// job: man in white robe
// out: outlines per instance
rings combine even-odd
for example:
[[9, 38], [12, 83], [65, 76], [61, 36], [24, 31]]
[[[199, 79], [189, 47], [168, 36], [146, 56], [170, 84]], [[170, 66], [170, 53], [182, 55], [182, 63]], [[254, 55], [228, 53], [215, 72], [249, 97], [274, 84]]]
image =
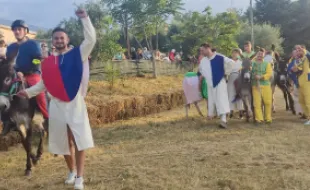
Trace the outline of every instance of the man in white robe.
[[[60, 28], [54, 29], [52, 38], [53, 44], [57, 50], [57, 55], [46, 58], [42, 64], [42, 80], [36, 85], [17, 94], [23, 96], [30, 98], [35, 96], [46, 89], [51, 96], [51, 100], [49, 108], [50, 117], [49, 120], [49, 151], [54, 154], [65, 155], [66, 162], [70, 171], [67, 179], [64, 183], [69, 184], [74, 184], [74, 189], [84, 189], [83, 181], [85, 154], [84, 150], [94, 147], [93, 139], [86, 106], [84, 100], [85, 92], [89, 74], [88, 67], [84, 65], [88, 63], [88, 58], [96, 42], [96, 32], [87, 14], [84, 10], [78, 9], [75, 14], [81, 19], [84, 29], [84, 40], [80, 46], [72, 49], [68, 48], [69, 38], [64, 30]], [[77, 151], [75, 161], [74, 153], [75, 147]], [[76, 170], [75, 168], [76, 161]]]
[[199, 66], [199, 70], [203, 77], [206, 79], [208, 88], [208, 115], [209, 119], [210, 119], [217, 115], [221, 117], [220, 127], [227, 128], [227, 120], [226, 116], [230, 111], [228, 95], [227, 90], [227, 86], [225, 76], [230, 74], [234, 63], [234, 61], [224, 56], [212, 51], [212, 47], [208, 44], [201, 44], [201, 51], [205, 57], [201, 61]]

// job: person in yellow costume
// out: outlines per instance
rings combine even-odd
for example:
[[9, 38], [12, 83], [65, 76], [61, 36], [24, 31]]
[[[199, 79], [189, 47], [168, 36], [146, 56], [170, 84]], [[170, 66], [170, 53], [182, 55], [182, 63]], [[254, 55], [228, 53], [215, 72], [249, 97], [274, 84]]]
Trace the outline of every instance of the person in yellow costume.
[[[260, 49], [256, 56], [256, 58], [252, 63], [252, 89], [254, 106], [255, 118], [257, 124], [262, 124], [265, 120], [268, 125], [272, 122], [272, 115], [271, 117], [272, 109], [272, 91], [270, 81], [272, 74], [273, 73], [271, 64], [265, 61], [264, 60], [265, 55], [265, 51], [264, 49]], [[265, 117], [264, 119], [263, 113], [262, 106], [262, 102], [263, 100], [264, 112]]]
[[307, 54], [306, 50], [301, 47], [303, 46], [298, 45], [294, 47], [296, 48], [298, 58], [295, 62], [295, 66], [293, 66], [291, 70], [295, 73], [296, 73], [298, 77], [299, 91], [299, 102], [302, 108], [303, 112], [307, 118], [307, 121], [303, 124], [308, 125], [310, 125], [310, 70], [309, 66], [310, 62], [310, 55], [307, 55]]

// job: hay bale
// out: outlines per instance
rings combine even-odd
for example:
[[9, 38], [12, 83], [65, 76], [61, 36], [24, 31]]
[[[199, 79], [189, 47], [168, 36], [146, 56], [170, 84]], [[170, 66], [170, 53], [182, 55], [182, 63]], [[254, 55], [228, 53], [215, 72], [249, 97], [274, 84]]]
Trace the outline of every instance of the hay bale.
[[156, 94], [151, 95], [133, 96], [123, 99], [118, 100], [114, 100], [107, 102], [101, 101], [95, 98], [95, 100], [96, 104], [88, 103], [87, 106], [89, 114], [90, 123], [94, 125], [98, 125], [104, 123], [108, 123], [113, 122], [117, 120], [121, 120], [128, 119], [134, 117], [139, 117], [161, 112], [162, 111], [166, 111], [176, 107], [184, 105], [184, 97], [183, 92], [181, 89], [180, 91], [176, 91], [168, 93]]

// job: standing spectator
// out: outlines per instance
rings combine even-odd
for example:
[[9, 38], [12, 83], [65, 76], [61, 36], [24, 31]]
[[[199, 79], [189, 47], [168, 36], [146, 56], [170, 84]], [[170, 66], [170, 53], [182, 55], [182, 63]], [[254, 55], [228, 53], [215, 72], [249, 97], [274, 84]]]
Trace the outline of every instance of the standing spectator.
[[134, 47], [132, 47], [131, 50], [131, 58], [132, 60], [136, 60], [137, 58], [137, 53]]
[[47, 45], [44, 41], [43, 43], [41, 43], [42, 57], [45, 58], [46, 58], [52, 54], [50, 53]]
[[175, 60], [175, 54], [176, 50], [174, 49], [172, 49], [169, 55], [169, 60], [172, 62], [176, 61]]
[[152, 56], [151, 52], [149, 51], [148, 50], [145, 46], [143, 49], [143, 59], [148, 60], [150, 60]]
[[138, 48], [137, 53], [137, 59], [140, 59], [138, 60], [143, 59], [143, 52], [141, 48]]
[[161, 53], [157, 48], [156, 53], [155, 60], [161, 60]]
[[54, 46], [51, 46], [51, 54], [54, 54], [56, 49]]
[[176, 64], [177, 68], [180, 68], [182, 65], [182, 59], [180, 53], [176, 53], [175, 60], [175, 61], [177, 65]]

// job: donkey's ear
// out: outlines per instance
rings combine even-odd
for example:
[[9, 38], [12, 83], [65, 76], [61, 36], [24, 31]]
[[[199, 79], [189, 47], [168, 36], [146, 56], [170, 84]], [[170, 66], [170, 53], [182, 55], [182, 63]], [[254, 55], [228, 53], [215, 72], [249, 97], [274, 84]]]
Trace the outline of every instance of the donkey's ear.
[[13, 64], [14, 60], [16, 57], [18, 53], [18, 49], [14, 49], [16, 50], [10, 52], [7, 56], [6, 59], [7, 59], [7, 63], [9, 64]]
[[0, 65], [6, 64], [7, 62], [7, 61], [6, 57], [0, 57]]

